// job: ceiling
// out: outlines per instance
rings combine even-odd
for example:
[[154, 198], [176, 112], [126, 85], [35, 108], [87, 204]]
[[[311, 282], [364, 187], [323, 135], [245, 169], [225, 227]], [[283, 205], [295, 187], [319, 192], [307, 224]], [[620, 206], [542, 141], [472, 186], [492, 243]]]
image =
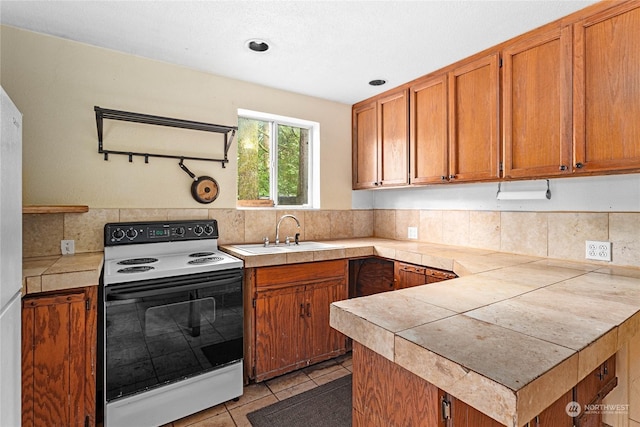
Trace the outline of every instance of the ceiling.
[[[17, 1], [1, 0], [0, 5], [0, 23], [245, 81], [349, 104], [359, 101], [428, 73], [465, 57], [592, 4], [594, 0], [424, 1], [240, 1]], [[271, 48], [263, 53], [252, 52], [245, 46], [250, 39], [265, 40]], [[367, 83], [374, 78], [388, 81], [385, 86], [373, 87]]]

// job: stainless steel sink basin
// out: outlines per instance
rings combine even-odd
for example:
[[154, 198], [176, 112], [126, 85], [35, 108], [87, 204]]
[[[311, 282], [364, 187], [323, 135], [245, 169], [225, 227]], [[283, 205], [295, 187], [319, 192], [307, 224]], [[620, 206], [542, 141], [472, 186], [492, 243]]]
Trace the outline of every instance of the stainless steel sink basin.
[[303, 241], [297, 245], [293, 244], [289, 245], [281, 244], [276, 246], [276, 245], [271, 244], [266, 247], [262, 244], [256, 244], [234, 245], [235, 248], [251, 253], [258, 254], [271, 254], [292, 252], [311, 251], [321, 250], [338, 249], [343, 248], [341, 246], [318, 242], [310, 241]]

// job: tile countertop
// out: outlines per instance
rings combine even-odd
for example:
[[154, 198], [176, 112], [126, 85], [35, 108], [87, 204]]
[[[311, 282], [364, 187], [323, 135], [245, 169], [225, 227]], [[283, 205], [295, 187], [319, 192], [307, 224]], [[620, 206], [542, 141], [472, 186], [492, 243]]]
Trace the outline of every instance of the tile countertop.
[[333, 303], [331, 309], [331, 326], [383, 356], [414, 373], [507, 426], [522, 426], [560, 397], [613, 354], [640, 330], [640, 269], [607, 266], [602, 263], [581, 263], [458, 247], [370, 238], [327, 242], [343, 248], [307, 253], [251, 255], [226, 245], [225, 250], [244, 259], [246, 267], [372, 255], [453, 271], [460, 277], [452, 280]]
[[98, 285], [103, 263], [103, 252], [96, 252], [73, 255], [23, 258], [23, 295], [49, 291], [55, 291], [73, 288]]

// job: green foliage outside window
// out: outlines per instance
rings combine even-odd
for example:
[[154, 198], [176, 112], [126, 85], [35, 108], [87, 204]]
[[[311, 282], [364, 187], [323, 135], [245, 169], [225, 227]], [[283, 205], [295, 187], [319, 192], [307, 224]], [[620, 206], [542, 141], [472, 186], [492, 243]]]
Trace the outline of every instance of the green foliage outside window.
[[[303, 205], [308, 203], [309, 143], [309, 129], [259, 120], [244, 118], [240, 117], [238, 133], [238, 200], [270, 199], [274, 198], [278, 205]], [[277, 166], [275, 179], [277, 190], [272, 193], [271, 185], [270, 164], [273, 160]], [[271, 131], [275, 127], [276, 139], [272, 142]], [[277, 154], [272, 156], [271, 150], [273, 146]]]

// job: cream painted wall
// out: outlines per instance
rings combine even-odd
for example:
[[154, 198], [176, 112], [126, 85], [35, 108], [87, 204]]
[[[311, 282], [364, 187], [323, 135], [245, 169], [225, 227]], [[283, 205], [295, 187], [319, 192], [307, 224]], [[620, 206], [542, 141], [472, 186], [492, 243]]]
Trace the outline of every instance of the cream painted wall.
[[[233, 126], [237, 125], [237, 109], [242, 108], [288, 116], [319, 122], [321, 127], [321, 209], [351, 209], [351, 106], [265, 87], [40, 34], [1, 26], [0, 82], [24, 114], [23, 204], [81, 204], [96, 208], [197, 208], [235, 208], [237, 161], [237, 144], [233, 144], [229, 154], [230, 162], [224, 170], [219, 163], [185, 161], [186, 165], [197, 175], [207, 175], [217, 179], [221, 189], [219, 198], [207, 206], [193, 200], [190, 193], [191, 180], [178, 166], [178, 160], [151, 158], [148, 165], [139, 156], [130, 164], [126, 156], [111, 156], [107, 162], [98, 154], [94, 106]], [[105, 124], [104, 148], [138, 151], [158, 151], [218, 158], [222, 153], [222, 137], [216, 134], [107, 120]]]

